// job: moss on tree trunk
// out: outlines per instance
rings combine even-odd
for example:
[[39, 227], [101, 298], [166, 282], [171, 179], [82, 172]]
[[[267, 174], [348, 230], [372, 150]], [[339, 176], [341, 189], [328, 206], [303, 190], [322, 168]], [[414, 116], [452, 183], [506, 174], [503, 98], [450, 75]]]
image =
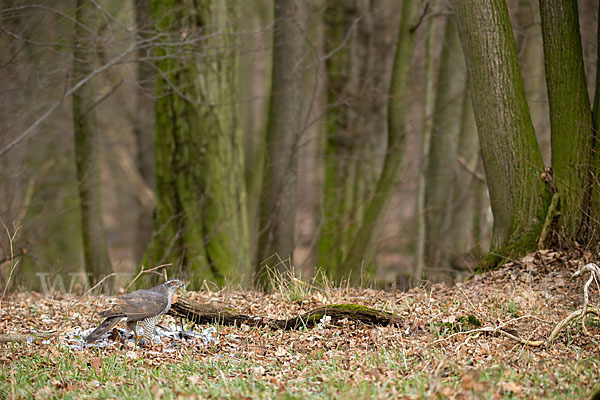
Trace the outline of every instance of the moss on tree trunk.
[[498, 0], [483, 0], [475, 7], [467, 1], [455, 0], [452, 3], [456, 13], [459, 32], [467, 66], [472, 82], [472, 101], [494, 218], [490, 252], [481, 264], [482, 269], [494, 267], [506, 256], [514, 257], [535, 249], [551, 197], [551, 191], [540, 178], [543, 168], [542, 160], [529, 112], [522, 78], [520, 72], [516, 47], [505, 1]]
[[414, 0], [405, 0], [402, 6], [402, 12], [390, 87], [388, 103], [388, 145], [382, 171], [377, 182], [373, 195], [366, 209], [362, 223], [343, 262], [343, 268], [351, 272], [350, 281], [353, 284], [361, 283], [363, 273], [374, 274], [373, 265], [368, 264], [363, 269], [365, 259], [373, 240], [374, 233], [380, 220], [386, 211], [385, 207], [397, 184], [397, 180], [404, 156], [406, 132], [407, 85], [409, 78], [415, 40], [415, 30], [417, 19], [418, 2]]
[[[235, 53], [234, 35], [227, 31], [212, 36], [210, 29], [233, 29], [227, 22], [232, 10], [229, 4], [213, 1], [172, 0], [153, 2], [153, 16], [164, 33], [163, 42], [156, 54], [160, 59], [158, 67], [156, 114], [156, 163], [157, 207], [155, 217], [153, 238], [146, 254], [146, 263], [152, 265], [162, 262], [170, 262], [182, 269], [193, 287], [198, 288], [205, 279], [222, 285], [226, 280], [239, 281], [248, 277], [251, 271], [241, 138], [236, 119], [235, 102], [237, 57]], [[191, 34], [206, 36], [197, 40], [188, 40], [188, 44], [178, 43]]]
[[386, 64], [373, 61], [378, 58], [376, 43], [386, 27], [381, 18], [371, 8], [371, 4], [353, 0], [330, 0], [324, 13], [325, 37], [325, 53], [330, 55], [325, 60], [327, 75], [327, 120], [324, 128], [326, 141], [324, 158], [325, 170], [325, 179], [323, 187], [323, 208], [320, 233], [317, 244], [318, 259], [317, 264], [334, 281], [339, 282], [349, 273], [341, 263], [347, 254], [364, 214], [364, 206], [372, 193], [379, 164], [376, 160], [377, 123], [381, 120], [383, 108], [376, 99], [381, 82], [371, 77], [382, 76]]
[[585, 242], [592, 224], [599, 226], [588, 213], [592, 186], [597, 184], [597, 156], [593, 154], [594, 144], [593, 123], [586, 82], [576, 0], [540, 0], [540, 7], [544, 50], [545, 70], [550, 113], [552, 152], [552, 166], [557, 190], [560, 196], [559, 234], [565, 239]]

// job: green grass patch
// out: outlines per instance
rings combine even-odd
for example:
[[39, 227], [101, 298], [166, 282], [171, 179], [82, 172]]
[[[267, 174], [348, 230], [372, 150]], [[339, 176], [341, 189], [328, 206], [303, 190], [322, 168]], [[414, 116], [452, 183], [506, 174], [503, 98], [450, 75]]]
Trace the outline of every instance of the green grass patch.
[[[323, 399], [336, 398], [353, 399], [398, 397], [427, 398], [435, 395], [439, 398], [450, 398], [460, 393], [471, 392], [481, 398], [503, 398], [538, 397], [571, 399], [589, 396], [590, 382], [595, 382], [600, 365], [598, 358], [545, 366], [543, 362], [536, 368], [513, 370], [503, 364], [485, 366], [473, 360], [465, 364], [459, 364], [446, 356], [443, 349], [430, 348], [427, 353], [408, 355], [400, 348], [382, 348], [365, 355], [353, 354], [330, 358], [318, 351], [311, 357], [284, 363], [275, 359], [263, 362], [241, 357], [221, 356], [217, 353], [204, 357], [185, 357], [178, 362], [160, 362], [160, 355], [144, 358], [131, 359], [126, 351], [89, 351], [76, 353], [64, 348], [42, 353], [31, 353], [0, 366], [0, 396], [4, 398], [119, 398], [132, 399], [175, 398], [194, 395], [200, 398], [232, 398]], [[17, 352], [27, 351], [24, 345], [15, 345], [5, 350]]]

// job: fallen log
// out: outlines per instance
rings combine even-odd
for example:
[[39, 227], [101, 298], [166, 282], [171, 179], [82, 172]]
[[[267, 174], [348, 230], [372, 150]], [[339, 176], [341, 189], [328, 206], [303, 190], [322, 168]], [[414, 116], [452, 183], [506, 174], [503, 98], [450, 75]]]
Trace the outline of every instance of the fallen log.
[[29, 342], [29, 343], [46, 340], [51, 338], [56, 335], [56, 331], [51, 331], [49, 332], [38, 333], [24, 334], [0, 334], [0, 343], [7, 343], [11, 342], [16, 343], [22, 343]]
[[192, 322], [200, 324], [205, 323], [217, 323], [225, 325], [238, 325], [245, 324], [251, 326], [269, 327], [275, 329], [291, 330], [305, 327], [309, 328], [314, 326], [325, 316], [331, 317], [331, 321], [337, 321], [345, 319], [361, 322], [368, 325], [382, 326], [393, 325], [401, 325], [401, 318], [391, 313], [355, 304], [336, 304], [323, 306], [309, 311], [299, 316], [286, 319], [274, 319], [241, 314], [229, 308], [194, 302], [180, 298], [172, 306], [168, 314], [186, 319]]

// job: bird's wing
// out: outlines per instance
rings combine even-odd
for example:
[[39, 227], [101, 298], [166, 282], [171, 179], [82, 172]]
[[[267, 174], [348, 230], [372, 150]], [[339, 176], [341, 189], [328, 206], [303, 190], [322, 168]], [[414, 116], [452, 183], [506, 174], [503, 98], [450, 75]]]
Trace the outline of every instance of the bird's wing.
[[155, 291], [149, 290], [139, 290], [123, 296], [121, 296], [114, 300], [113, 312], [119, 312], [125, 315], [128, 320], [134, 321], [157, 315], [163, 312], [168, 305], [168, 297], [165, 295]]

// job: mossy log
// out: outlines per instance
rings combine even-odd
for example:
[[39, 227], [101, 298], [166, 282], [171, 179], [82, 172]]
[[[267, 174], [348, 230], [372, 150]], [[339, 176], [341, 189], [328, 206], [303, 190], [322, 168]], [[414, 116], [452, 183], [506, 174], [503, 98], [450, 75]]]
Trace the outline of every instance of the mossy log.
[[336, 304], [319, 307], [309, 311], [299, 316], [286, 319], [272, 319], [241, 314], [229, 308], [194, 302], [179, 298], [172, 306], [169, 312], [173, 316], [185, 318], [196, 323], [218, 323], [226, 325], [236, 325], [245, 324], [251, 326], [262, 326], [277, 329], [291, 330], [303, 327], [313, 327], [325, 316], [329, 316], [334, 321], [345, 319], [361, 322], [368, 325], [386, 326], [391, 324], [400, 326], [401, 322], [400, 317], [388, 312], [377, 310], [354, 304]]

